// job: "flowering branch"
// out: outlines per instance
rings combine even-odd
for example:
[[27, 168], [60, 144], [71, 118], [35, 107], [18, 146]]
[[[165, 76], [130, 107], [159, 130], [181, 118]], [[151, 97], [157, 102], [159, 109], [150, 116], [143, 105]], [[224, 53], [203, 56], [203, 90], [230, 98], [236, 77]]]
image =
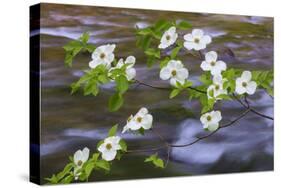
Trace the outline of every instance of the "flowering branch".
[[[69, 183], [76, 180], [83, 181], [87, 181], [92, 172], [98, 170], [102, 170], [109, 171], [113, 160], [120, 159], [125, 154], [141, 152], [156, 152], [145, 159], [144, 162], [151, 163], [156, 167], [161, 168], [165, 168], [168, 164], [170, 160], [170, 153], [172, 148], [184, 147], [188, 147], [208, 138], [215, 134], [220, 130], [231, 126], [251, 112], [261, 117], [268, 119], [273, 120], [273, 117], [263, 114], [252, 108], [248, 100], [248, 95], [253, 95], [257, 88], [264, 89], [273, 99], [273, 71], [247, 71], [231, 68], [227, 70], [227, 64], [219, 59], [218, 55], [214, 50], [203, 54], [203, 50], [212, 42], [212, 38], [199, 29], [193, 29], [191, 33], [185, 34], [182, 41], [178, 40], [177, 29], [187, 30], [192, 27], [187, 21], [175, 22], [170, 22], [161, 20], [153, 25], [143, 29], [136, 28], [137, 43], [137, 47], [141, 48], [147, 57], [147, 65], [149, 67], [158, 62], [160, 69], [159, 75], [160, 79], [169, 81], [171, 87], [162, 87], [149, 84], [136, 79], [136, 70], [134, 67], [136, 60], [135, 56], [130, 56], [116, 60], [114, 52], [116, 44], [108, 44], [97, 47], [88, 43], [89, 37], [89, 33], [84, 33], [79, 39], [69, 42], [64, 48], [66, 52], [65, 61], [65, 65], [71, 67], [75, 56], [82, 51], [86, 51], [92, 54], [89, 64], [89, 68], [79, 80], [71, 85], [71, 94], [76, 92], [82, 87], [84, 95], [98, 95], [100, 85], [106, 84], [110, 82], [115, 82], [115, 94], [110, 97], [108, 105], [110, 111], [116, 111], [120, 109], [124, 102], [123, 96], [132, 84], [136, 84], [155, 89], [170, 91], [170, 98], [174, 98], [180, 93], [184, 91], [188, 91], [189, 99], [195, 99], [199, 101], [201, 105], [201, 115], [200, 120], [205, 130], [211, 132], [203, 136], [199, 137], [190, 142], [182, 144], [174, 144], [169, 142], [158, 132], [152, 127], [153, 121], [153, 116], [149, 112], [147, 108], [141, 108], [136, 114], [129, 117], [126, 124], [123, 128], [122, 133], [131, 132], [142, 134], [146, 131], [150, 130], [161, 140], [161, 145], [148, 148], [134, 149], [127, 148], [126, 141], [120, 137], [116, 135], [118, 125], [113, 126], [109, 131], [108, 136], [97, 144], [97, 151], [90, 157], [90, 152], [88, 148], [76, 151], [73, 157], [70, 157], [70, 161], [61, 172], [45, 179], [51, 184], [62, 183]], [[189, 71], [178, 58], [178, 53], [184, 48], [189, 51], [185, 52], [190, 54], [202, 61], [200, 67], [204, 72], [200, 77], [201, 85], [195, 87], [189, 79]], [[245, 109], [240, 115], [226, 124], [220, 125], [222, 118], [220, 110], [214, 110], [217, 102], [223, 100], [234, 100], [239, 102]], [[163, 160], [159, 157], [157, 152], [163, 149], [166, 149], [167, 155], [165, 165]], [[191, 50], [197, 52], [192, 54]]]

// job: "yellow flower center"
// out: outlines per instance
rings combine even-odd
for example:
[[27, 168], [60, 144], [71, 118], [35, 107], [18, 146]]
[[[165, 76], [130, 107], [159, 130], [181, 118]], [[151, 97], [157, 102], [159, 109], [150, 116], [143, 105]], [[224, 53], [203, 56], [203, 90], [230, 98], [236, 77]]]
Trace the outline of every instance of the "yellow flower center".
[[195, 37], [194, 42], [198, 44], [200, 41], [200, 39], [196, 38]]
[[168, 34], [166, 37], [166, 41], [167, 39], [169, 41], [171, 38], [170, 34], [169, 36]]
[[246, 81], [245, 83], [244, 81], [242, 84], [243, 87], [246, 87], [247, 85]]
[[100, 56], [101, 59], [104, 59], [105, 58], [105, 54], [103, 53], [101, 53]]
[[142, 119], [142, 117], [138, 117], [137, 120], [137, 122], [141, 123]]
[[212, 65], [210, 66], [215, 66], [216, 62], [214, 61], [213, 60], [210, 64]]
[[176, 76], [177, 75], [177, 71], [175, 70], [174, 70], [171, 72], [172, 76]]
[[207, 117], [207, 121], [211, 121], [212, 117], [210, 115], [208, 116]]
[[77, 163], [78, 166], [81, 166], [83, 163], [80, 159]]
[[106, 149], [109, 150], [113, 147], [112, 146], [109, 142], [107, 145], [106, 143]]

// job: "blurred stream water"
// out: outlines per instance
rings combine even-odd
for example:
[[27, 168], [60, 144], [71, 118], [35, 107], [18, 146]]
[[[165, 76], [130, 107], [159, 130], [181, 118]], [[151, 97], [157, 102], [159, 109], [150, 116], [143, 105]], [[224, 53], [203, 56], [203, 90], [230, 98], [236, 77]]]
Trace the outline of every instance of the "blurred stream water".
[[[273, 68], [273, 19], [260, 17], [202, 14], [141, 10], [119, 9], [96, 7], [55, 5], [45, 4], [42, 9], [41, 16], [41, 31], [32, 31], [32, 35], [41, 34], [41, 84], [42, 88], [41, 139], [41, 171], [42, 177], [48, 177], [62, 169], [67, 162], [69, 156], [77, 150], [86, 146], [94, 152], [97, 142], [105, 137], [109, 128], [116, 123], [123, 126], [129, 116], [143, 106], [147, 107], [154, 116], [154, 127], [172, 143], [185, 143], [205, 133], [199, 121], [200, 105], [195, 101], [188, 101], [186, 96], [182, 95], [172, 100], [168, 99], [169, 92], [143, 87], [131, 88], [126, 95], [125, 104], [119, 112], [112, 113], [108, 112], [107, 105], [108, 98], [113, 92], [113, 85], [104, 86], [98, 97], [84, 96], [80, 93], [74, 95], [70, 95], [69, 85], [80, 77], [83, 69], [87, 69], [90, 58], [89, 54], [82, 54], [77, 57], [72, 68], [64, 67], [64, 53], [62, 46], [72, 39], [77, 39], [84, 31], [89, 31], [91, 36], [90, 42], [99, 45], [116, 42], [117, 46], [115, 53], [118, 58], [130, 55], [136, 56], [137, 80], [156, 85], [167, 85], [167, 82], [159, 81], [159, 68], [155, 67], [150, 69], [146, 68], [144, 53], [135, 47], [135, 41], [134, 26], [145, 27], [159, 19], [187, 20], [196, 28], [200, 28], [213, 37], [213, 43], [206, 49], [218, 51], [221, 59], [227, 62], [228, 67], [237, 67], [250, 70]], [[156, 177], [239, 172], [269, 170], [273, 170], [273, 123], [251, 113], [234, 126], [222, 130], [212, 137], [187, 148], [176, 148], [171, 151], [171, 158], [167, 169], [160, 170], [143, 163], [144, 157], [151, 153], [140, 153], [127, 155], [120, 161], [115, 161], [110, 174], [97, 173], [90, 179], [95, 181], [106, 180]], [[130, 134], [121, 135], [128, 141], [130, 148], [139, 148], [160, 145], [159, 141], [152, 133], [147, 133], [144, 137]], [[251, 104], [261, 112], [273, 116], [273, 100], [263, 91], [258, 91], [255, 95], [250, 97]], [[189, 71], [191, 80], [196, 81], [201, 73], [200, 66], [201, 62], [182, 51], [180, 57]], [[236, 116], [243, 110], [239, 104], [234, 102], [226, 102], [221, 105], [223, 118], [223, 122], [227, 122]], [[227, 52], [228, 47], [235, 53], [235, 57], [230, 56]], [[165, 159], [166, 151], [159, 151], [160, 156]]]

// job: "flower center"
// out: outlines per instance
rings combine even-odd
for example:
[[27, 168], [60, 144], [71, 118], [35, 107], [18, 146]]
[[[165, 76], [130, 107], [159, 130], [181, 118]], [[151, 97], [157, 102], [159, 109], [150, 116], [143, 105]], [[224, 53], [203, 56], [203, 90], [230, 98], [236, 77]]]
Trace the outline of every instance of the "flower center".
[[198, 44], [200, 41], [200, 39], [196, 38], [195, 37], [194, 42]]
[[106, 149], [109, 150], [113, 147], [112, 146], [109, 142], [107, 145], [106, 143]]
[[242, 84], [243, 87], [246, 87], [247, 85], [246, 81], [245, 83], [244, 81]]
[[172, 76], [176, 76], [177, 75], [177, 71], [175, 70], [174, 70], [171, 72]]
[[215, 85], [215, 90], [219, 90], [220, 86], [219, 88], [219, 85]]
[[210, 64], [212, 65], [210, 66], [215, 66], [216, 62], [214, 61], [213, 60]]
[[137, 120], [137, 122], [141, 123], [142, 119], [142, 117], [138, 117]]
[[211, 121], [212, 117], [210, 115], [208, 116], [207, 117], [207, 121]]
[[81, 166], [83, 163], [80, 159], [77, 163], [78, 166]]
[[166, 37], [166, 41], [167, 39], [169, 41], [171, 38], [170, 34], [169, 36], [168, 34]]
[[104, 59], [105, 58], [105, 54], [103, 53], [101, 53], [100, 56], [101, 59]]

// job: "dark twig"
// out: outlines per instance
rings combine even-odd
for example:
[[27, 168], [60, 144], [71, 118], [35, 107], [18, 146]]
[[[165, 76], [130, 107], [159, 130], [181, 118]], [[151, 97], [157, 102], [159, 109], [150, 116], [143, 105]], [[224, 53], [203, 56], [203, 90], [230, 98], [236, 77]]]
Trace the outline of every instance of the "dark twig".
[[174, 147], [187, 147], [192, 145], [200, 141], [212, 136], [213, 135], [219, 131], [220, 129], [228, 127], [232, 125], [245, 116], [252, 110], [248, 109], [245, 111], [236, 118], [228, 123], [220, 126], [218, 129], [204, 136], [200, 137], [199, 137], [193, 141], [185, 144], [171, 144], [168, 142], [166, 140], [162, 135], [155, 131], [153, 131], [160, 139], [164, 144], [164, 145], [154, 148], [150, 148], [139, 150], [130, 150], [130, 152], [146, 152], [155, 151], [166, 148], [168, 149]]

